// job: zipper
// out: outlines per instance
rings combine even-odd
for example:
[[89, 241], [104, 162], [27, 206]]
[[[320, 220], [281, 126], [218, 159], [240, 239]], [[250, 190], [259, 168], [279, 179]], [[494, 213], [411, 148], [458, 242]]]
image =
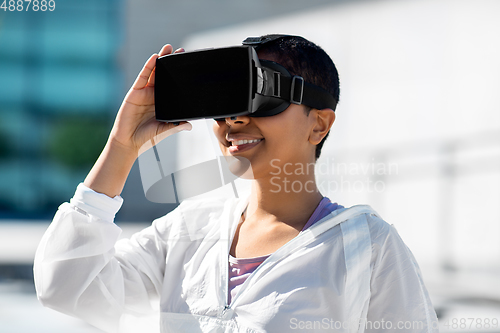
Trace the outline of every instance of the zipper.
[[218, 316], [221, 319], [223, 319], [227, 320], [232, 318], [234, 311], [230, 306], [226, 305], [221, 309], [221, 310]]
[[[221, 304], [218, 317], [222, 319], [228, 319], [232, 316], [233, 310], [228, 303], [229, 289], [229, 274], [228, 265], [229, 267], [228, 257], [230, 249], [238, 223], [232, 223], [230, 227], [229, 223], [231, 222], [240, 220], [245, 207], [248, 205], [248, 197], [239, 200], [234, 209], [227, 207], [227, 212], [223, 217], [221, 224], [221, 234], [220, 249], [219, 270], [221, 275], [219, 279], [220, 283], [219, 304]], [[228, 201], [228, 204], [233, 203]]]

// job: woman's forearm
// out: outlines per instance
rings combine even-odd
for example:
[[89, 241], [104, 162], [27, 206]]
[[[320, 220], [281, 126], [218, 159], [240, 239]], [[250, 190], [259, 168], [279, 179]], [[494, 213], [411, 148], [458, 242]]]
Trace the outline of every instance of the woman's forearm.
[[102, 193], [112, 198], [121, 194], [128, 176], [133, 165], [138, 156], [138, 152], [111, 139], [109, 139], [101, 154], [84, 181], [84, 184], [91, 189], [97, 192]]

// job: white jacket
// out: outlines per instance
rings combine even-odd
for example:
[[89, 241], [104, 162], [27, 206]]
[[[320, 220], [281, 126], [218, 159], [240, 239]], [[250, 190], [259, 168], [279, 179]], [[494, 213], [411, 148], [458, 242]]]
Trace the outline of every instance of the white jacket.
[[393, 331], [402, 332], [437, 332], [437, 320], [415, 259], [394, 228], [385, 222], [367, 205], [337, 210], [301, 233], [270, 256], [244, 283], [228, 306], [228, 255], [232, 238], [248, 199], [186, 201], [171, 213], [154, 221], [151, 226], [136, 234], [129, 240], [117, 241], [121, 229], [113, 223], [114, 215], [121, 206], [121, 197], [110, 198], [80, 186], [71, 202], [62, 204], [39, 246], [35, 260], [35, 281], [38, 297], [43, 304], [64, 313], [81, 318], [106, 331], [115, 332], [385, 332]]

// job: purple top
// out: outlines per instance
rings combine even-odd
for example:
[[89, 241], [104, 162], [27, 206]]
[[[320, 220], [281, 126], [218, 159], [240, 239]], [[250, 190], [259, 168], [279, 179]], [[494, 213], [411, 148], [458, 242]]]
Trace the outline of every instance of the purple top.
[[[229, 256], [229, 305], [232, 299], [237, 293], [240, 287], [259, 265], [267, 259], [271, 254], [252, 258], [236, 258], [230, 255]], [[319, 204], [307, 222], [302, 230], [303, 231], [312, 226], [312, 225], [338, 208], [343, 208], [336, 203], [332, 203], [328, 198], [324, 197]]]

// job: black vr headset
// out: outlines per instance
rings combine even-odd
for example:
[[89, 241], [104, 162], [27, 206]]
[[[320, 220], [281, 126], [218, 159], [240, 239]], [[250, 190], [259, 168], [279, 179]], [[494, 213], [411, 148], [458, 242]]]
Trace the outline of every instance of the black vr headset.
[[244, 115], [255, 117], [273, 116], [285, 110], [291, 103], [304, 105], [318, 109], [330, 108], [335, 111], [337, 100], [321, 87], [305, 82], [301, 76], [293, 76], [282, 66], [274, 62], [258, 59], [255, 48], [272, 40], [289, 37], [285, 35], [272, 35], [263, 37], [250, 37], [243, 41], [243, 46], [210, 49], [171, 54], [156, 59], [155, 82], [155, 111], [157, 121], [176, 122], [207, 118], [213, 118], [217, 120]]

